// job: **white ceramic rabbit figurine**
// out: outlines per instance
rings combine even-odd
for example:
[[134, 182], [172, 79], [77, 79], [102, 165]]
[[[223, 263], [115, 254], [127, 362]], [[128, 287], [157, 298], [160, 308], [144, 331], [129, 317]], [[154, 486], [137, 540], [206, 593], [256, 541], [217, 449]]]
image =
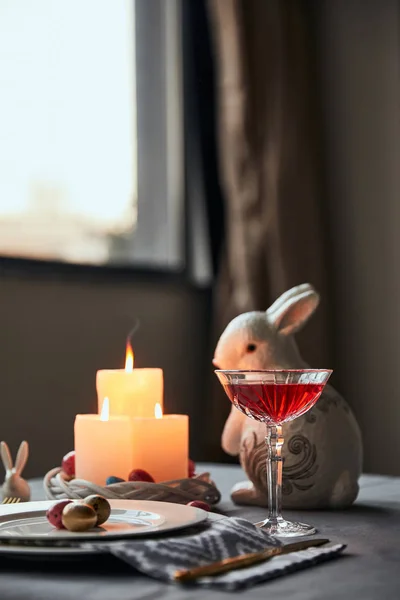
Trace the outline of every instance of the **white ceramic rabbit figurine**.
[[[351, 410], [345, 400], [328, 384], [315, 406], [303, 416], [283, 425], [283, 434], [285, 442], [283, 446], [283, 507], [296, 509], [331, 508], [345, 507], [353, 503], [358, 493], [358, 480], [362, 467], [362, 444], [360, 430]], [[219, 369], [281, 369], [306, 368], [292, 335], [302, 327], [315, 310], [319, 302], [319, 296], [310, 284], [304, 284], [286, 291], [266, 312], [250, 312], [241, 315], [232, 320], [223, 333], [215, 349], [214, 364]], [[232, 406], [222, 436], [222, 447], [228, 454], [239, 455], [242, 466], [250, 481], [239, 483], [232, 489], [232, 499], [239, 504], [267, 505], [265, 425], [249, 418]]]
[[2, 487], [3, 498], [20, 498], [21, 502], [30, 501], [30, 488], [28, 484], [21, 476], [21, 474], [27, 462], [29, 454], [29, 447], [26, 441], [21, 442], [14, 466], [9, 448], [6, 442], [2, 441], [0, 451], [3, 464], [6, 470], [6, 474], [5, 481]]

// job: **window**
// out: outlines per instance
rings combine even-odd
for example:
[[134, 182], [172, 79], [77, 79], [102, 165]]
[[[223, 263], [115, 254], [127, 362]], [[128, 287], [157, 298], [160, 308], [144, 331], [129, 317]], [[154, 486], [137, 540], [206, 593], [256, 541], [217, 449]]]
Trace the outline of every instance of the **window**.
[[182, 261], [180, 208], [182, 203], [179, 14], [179, 0], [34, 0], [0, 0], [0, 208], [0, 255], [101, 265], [108, 264], [140, 264], [179, 267]]

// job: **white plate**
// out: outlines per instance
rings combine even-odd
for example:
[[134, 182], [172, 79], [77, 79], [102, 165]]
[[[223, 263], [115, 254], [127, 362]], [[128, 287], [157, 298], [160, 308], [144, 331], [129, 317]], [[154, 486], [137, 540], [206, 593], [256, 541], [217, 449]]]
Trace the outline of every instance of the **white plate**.
[[110, 500], [111, 508], [111, 515], [108, 521], [102, 527], [85, 532], [71, 532], [64, 530], [56, 530], [49, 524], [46, 518], [46, 510], [53, 505], [53, 501], [30, 502], [22, 504], [6, 505], [0, 505], [0, 553], [13, 554], [46, 554], [59, 552], [64, 555], [89, 554], [88, 550], [69, 546], [74, 543], [78, 543], [88, 540], [108, 540], [166, 532], [179, 529], [197, 524], [207, 519], [208, 513], [200, 509], [184, 505], [151, 501], [119, 500]]

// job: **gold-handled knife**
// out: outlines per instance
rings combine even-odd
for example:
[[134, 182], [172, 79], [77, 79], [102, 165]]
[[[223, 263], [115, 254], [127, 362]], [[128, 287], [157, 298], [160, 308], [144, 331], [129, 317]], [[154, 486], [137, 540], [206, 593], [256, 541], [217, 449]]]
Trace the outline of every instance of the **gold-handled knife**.
[[244, 568], [251, 566], [269, 559], [275, 556], [285, 554], [323, 545], [330, 541], [327, 539], [315, 539], [313, 540], [305, 540], [288, 544], [282, 546], [271, 548], [254, 553], [250, 553], [229, 558], [206, 565], [185, 570], [179, 570], [174, 573], [174, 580], [181, 582], [185, 582], [192, 581], [200, 577], [221, 574], [232, 570]]

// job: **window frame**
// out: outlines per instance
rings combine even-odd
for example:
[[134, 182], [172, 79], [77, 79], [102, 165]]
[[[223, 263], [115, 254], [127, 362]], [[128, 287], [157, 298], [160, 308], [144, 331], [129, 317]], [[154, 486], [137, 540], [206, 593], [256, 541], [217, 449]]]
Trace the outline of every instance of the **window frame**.
[[[137, 231], [132, 241], [136, 263], [163, 265], [167, 268], [182, 270], [185, 266], [184, 247], [184, 209], [183, 94], [182, 76], [183, 70], [181, 16], [181, 0], [134, 0], [135, 8], [137, 131], [137, 186]], [[164, 197], [166, 202], [159, 202]]]
[[[137, 228], [129, 243], [132, 250], [132, 262], [99, 265], [23, 257], [0, 256], [0, 274], [32, 271], [38, 274], [65, 275], [77, 274], [92, 275], [97, 279], [117, 274], [123, 279], [130, 279], [133, 274], [146, 279], [161, 276], [169, 281], [184, 281], [186, 273], [184, 204], [185, 204], [183, 134], [183, 83], [181, 13], [181, 0], [131, 0], [134, 6], [135, 18], [135, 66], [137, 113]], [[175, 152], [168, 151], [168, 143], [173, 143]], [[160, 130], [163, 139], [160, 144]]]

